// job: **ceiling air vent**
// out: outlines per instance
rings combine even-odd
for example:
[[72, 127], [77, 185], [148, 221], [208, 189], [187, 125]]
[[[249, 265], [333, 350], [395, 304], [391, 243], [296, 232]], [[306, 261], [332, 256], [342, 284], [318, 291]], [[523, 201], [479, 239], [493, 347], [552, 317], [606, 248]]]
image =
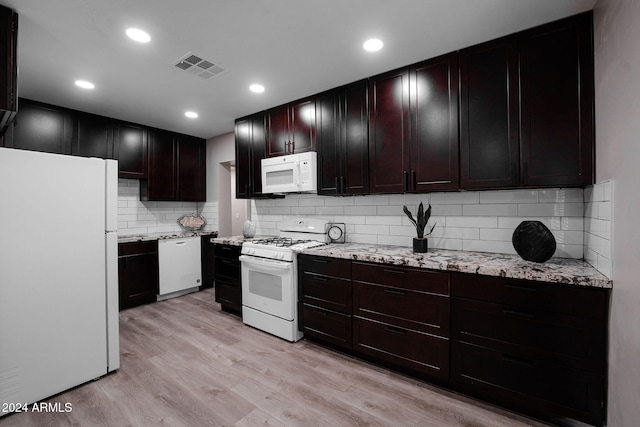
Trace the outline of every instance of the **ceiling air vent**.
[[178, 68], [204, 79], [209, 79], [218, 75], [226, 71], [223, 67], [190, 52], [179, 59], [174, 65]]

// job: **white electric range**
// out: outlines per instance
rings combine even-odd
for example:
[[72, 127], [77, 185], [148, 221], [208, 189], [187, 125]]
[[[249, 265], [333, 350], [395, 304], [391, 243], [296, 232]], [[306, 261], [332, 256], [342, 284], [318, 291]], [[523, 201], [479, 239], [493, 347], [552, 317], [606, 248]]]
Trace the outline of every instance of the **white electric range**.
[[326, 231], [329, 221], [315, 218], [295, 218], [286, 220], [280, 223], [280, 236], [253, 240], [243, 243], [240, 256], [242, 280], [242, 314], [244, 323], [292, 342], [298, 341], [304, 335], [298, 329], [297, 296], [297, 266], [296, 251], [323, 245], [328, 241]]

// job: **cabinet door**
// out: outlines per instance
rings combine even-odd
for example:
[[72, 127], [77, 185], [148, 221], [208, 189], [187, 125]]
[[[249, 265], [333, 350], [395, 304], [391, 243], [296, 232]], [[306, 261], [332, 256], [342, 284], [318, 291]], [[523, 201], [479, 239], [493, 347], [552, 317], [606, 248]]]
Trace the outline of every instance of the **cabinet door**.
[[340, 194], [340, 187], [339, 183], [340, 175], [340, 120], [339, 113], [340, 91], [336, 90], [321, 94], [316, 97], [316, 119], [317, 127], [316, 131], [317, 145], [318, 179], [318, 194], [325, 195], [333, 195]]
[[518, 185], [519, 158], [518, 125], [517, 40], [514, 36], [500, 39], [462, 50], [459, 54], [460, 76], [460, 187], [466, 189], [512, 187]]
[[71, 148], [71, 154], [84, 157], [96, 157], [105, 159], [109, 159], [113, 158], [112, 126], [109, 120], [99, 116], [78, 114], [76, 118], [73, 140]]
[[201, 202], [206, 200], [206, 193], [205, 189], [206, 177], [205, 152], [205, 142], [203, 139], [181, 135], [178, 136], [178, 161], [178, 200], [196, 202]]
[[149, 164], [147, 188], [147, 196], [148, 200], [162, 200], [167, 201], [176, 200], [177, 194], [177, 179], [176, 172], [177, 168], [176, 161], [177, 156], [174, 135], [170, 132], [158, 130], [152, 130], [149, 135]]
[[411, 85], [410, 95], [411, 111], [411, 155], [410, 190], [420, 192], [436, 190], [458, 190], [458, 73], [457, 54], [453, 53], [413, 66], [410, 71]]
[[17, 47], [18, 25], [18, 14], [4, 6], [0, 6], [0, 33], [3, 37], [0, 43], [0, 81], [0, 135], [3, 134], [4, 128], [13, 118], [17, 110]]
[[215, 275], [214, 252], [213, 244], [210, 239], [216, 235], [205, 235], [201, 237], [201, 258], [203, 283], [200, 289], [211, 288], [214, 286]]
[[370, 130], [369, 139], [370, 193], [401, 193], [407, 190], [409, 166], [408, 121], [409, 111], [409, 77], [407, 69], [401, 69], [372, 78], [369, 82], [369, 115]]
[[147, 179], [147, 131], [145, 128], [130, 124], [120, 123], [116, 125], [115, 138], [115, 157], [119, 162], [119, 177], [131, 179]]
[[522, 33], [520, 39], [521, 118], [522, 184], [529, 186], [541, 186], [588, 185], [592, 183], [593, 167], [593, 73], [592, 16], [590, 12], [575, 17], [556, 22]]
[[316, 116], [315, 97], [298, 101], [290, 105], [290, 128], [291, 144], [288, 151], [289, 154], [311, 151], [315, 150]]
[[13, 125], [13, 137], [10, 147], [29, 150], [61, 154], [71, 154], [71, 142], [73, 131], [71, 118], [67, 111], [49, 105], [27, 100], [20, 99], [20, 111], [16, 116]]
[[288, 153], [289, 142], [291, 142], [291, 137], [289, 133], [289, 118], [290, 114], [289, 105], [278, 107], [267, 112], [267, 128], [268, 132], [267, 141], [267, 157], [271, 157], [283, 155]]
[[250, 124], [251, 128], [251, 159], [250, 182], [250, 197], [263, 196], [262, 189], [261, 160], [267, 157], [266, 151], [267, 149], [266, 140], [265, 117], [263, 113], [259, 113], [251, 116]]
[[252, 142], [251, 137], [252, 127], [250, 118], [242, 118], [235, 121], [235, 153], [236, 189], [236, 198], [241, 199], [245, 199], [250, 198], [250, 185], [252, 174], [251, 147]]
[[343, 98], [341, 102], [341, 134], [340, 163], [341, 169], [340, 182], [342, 194], [368, 194], [369, 188], [368, 115], [367, 92], [367, 80], [349, 86], [344, 89]]
[[149, 241], [145, 242], [125, 243], [118, 244], [119, 262], [118, 280], [119, 282], [119, 298], [120, 310], [156, 301], [159, 288], [158, 274], [159, 274], [158, 266], [157, 241]]

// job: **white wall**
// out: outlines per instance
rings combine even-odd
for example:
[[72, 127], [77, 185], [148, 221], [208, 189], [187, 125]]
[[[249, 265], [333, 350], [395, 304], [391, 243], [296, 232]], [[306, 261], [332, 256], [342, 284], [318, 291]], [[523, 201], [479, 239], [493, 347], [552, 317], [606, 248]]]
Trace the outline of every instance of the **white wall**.
[[618, 427], [638, 425], [640, 418], [640, 321], [638, 314], [640, 307], [640, 229], [638, 222], [640, 203], [640, 51], [637, 44], [640, 40], [640, 0], [598, 0], [594, 12], [596, 131], [596, 163], [597, 181], [613, 180], [615, 184], [615, 196], [612, 207], [613, 221], [613, 284], [609, 336], [609, 400], [608, 425]]

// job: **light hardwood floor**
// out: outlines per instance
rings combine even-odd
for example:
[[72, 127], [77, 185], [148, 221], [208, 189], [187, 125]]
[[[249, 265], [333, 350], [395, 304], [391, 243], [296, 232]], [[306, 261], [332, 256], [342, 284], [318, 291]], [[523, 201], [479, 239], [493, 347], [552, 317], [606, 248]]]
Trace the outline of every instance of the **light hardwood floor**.
[[117, 372], [48, 399], [48, 403], [72, 404], [72, 411], [65, 413], [19, 413], [0, 418], [0, 426], [189, 426], [462, 426], [469, 427], [492, 426], [542, 426], [546, 424], [450, 392], [330, 350], [306, 340], [293, 344], [242, 324], [239, 318], [220, 311], [212, 289], [120, 312], [121, 367]]

